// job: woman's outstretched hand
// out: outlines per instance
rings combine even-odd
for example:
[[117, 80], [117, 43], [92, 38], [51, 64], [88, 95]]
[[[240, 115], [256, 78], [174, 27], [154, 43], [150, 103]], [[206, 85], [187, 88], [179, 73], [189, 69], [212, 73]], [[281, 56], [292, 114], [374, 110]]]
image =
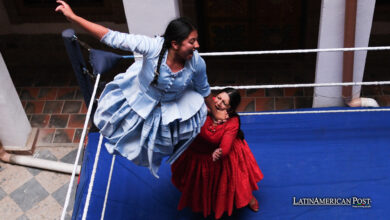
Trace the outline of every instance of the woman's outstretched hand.
[[74, 16], [75, 16], [75, 14], [69, 5], [65, 2], [61, 0], [60, 0], [55, 1], [59, 4], [56, 8], [55, 10], [56, 12], [60, 12], [68, 19], [66, 20], [72, 21]]
[[61, 0], [57, 0], [58, 5], [55, 10], [56, 12], [60, 12], [71, 22], [77, 25], [89, 33], [93, 36], [100, 40], [107, 33], [108, 33], [109, 29], [103, 26], [89, 21], [81, 17], [76, 15], [71, 8], [67, 3]]
[[219, 160], [222, 154], [222, 149], [220, 148], [219, 148], [215, 149], [216, 150], [212, 153], [212, 157], [214, 163], [216, 160], [217, 162], [218, 158]]

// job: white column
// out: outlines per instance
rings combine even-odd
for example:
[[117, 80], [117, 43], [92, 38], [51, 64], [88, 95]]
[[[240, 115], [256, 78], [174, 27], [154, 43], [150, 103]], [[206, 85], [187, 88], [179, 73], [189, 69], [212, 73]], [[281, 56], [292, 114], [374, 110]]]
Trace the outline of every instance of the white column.
[[24, 147], [27, 143], [28, 138], [30, 133], [32, 129], [24, 110], [20, 100], [2, 56], [0, 52], [0, 141], [3, 146], [17, 146]]
[[[166, 27], [171, 20], [180, 16], [178, 2], [178, 0], [166, 0], [162, 1], [158, 0], [123, 0], [124, 9], [129, 32], [135, 34], [140, 34], [148, 36], [153, 37], [157, 35], [163, 35]], [[142, 58], [136, 58], [136, 60], [140, 60]]]
[[164, 32], [167, 25], [171, 20], [180, 16], [179, 11], [178, 0], [163, 0], [165, 1], [157, 0], [123, 0], [124, 9], [125, 11], [128, 28], [130, 33], [146, 35], [152, 37], [156, 35], [163, 35]]
[[[355, 47], [367, 47], [368, 45], [371, 31], [374, 11], [375, 5], [376, 0], [358, 0], [357, 5], [357, 13], [356, 28], [355, 43]], [[354, 76], [353, 80], [356, 82], [360, 82], [363, 80], [365, 65], [366, 61], [367, 51], [357, 51], [354, 55], [355, 59], [354, 66]], [[357, 86], [352, 89], [353, 98], [360, 97], [361, 86]]]
[[[319, 35], [318, 38], [318, 48], [338, 48], [344, 47], [345, 0], [322, 0]], [[343, 52], [321, 52], [317, 54], [317, 57], [315, 83], [342, 82], [343, 66]], [[358, 0], [355, 40], [355, 47], [367, 47], [369, 39], [375, 5], [375, 0]], [[344, 101], [342, 97], [342, 87], [316, 87], [314, 90], [313, 107], [344, 106]], [[356, 51], [354, 57], [354, 81], [361, 82], [363, 77], [366, 59], [366, 51]], [[356, 87], [352, 90], [354, 97], [360, 97], [360, 87]]]

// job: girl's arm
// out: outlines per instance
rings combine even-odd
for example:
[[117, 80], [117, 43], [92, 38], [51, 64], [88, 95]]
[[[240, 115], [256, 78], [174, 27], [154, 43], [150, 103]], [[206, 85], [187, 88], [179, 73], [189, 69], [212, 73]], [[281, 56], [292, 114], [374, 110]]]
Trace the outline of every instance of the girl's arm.
[[103, 26], [89, 21], [81, 17], [76, 15], [68, 4], [61, 0], [57, 0], [58, 5], [55, 10], [56, 12], [60, 12], [71, 22], [77, 25], [89, 33], [93, 36], [100, 40], [104, 35], [108, 33], [109, 29]]
[[224, 156], [228, 155], [230, 153], [233, 143], [236, 138], [238, 131], [239, 125], [238, 118], [236, 117], [232, 117], [234, 118], [229, 119], [227, 123], [220, 143], [219, 148], [215, 149], [213, 153], [212, 154], [212, 160], [215, 161], [219, 159]]
[[225, 129], [224, 133], [219, 146], [221, 149], [221, 156], [225, 156], [229, 154], [234, 141], [236, 139], [239, 127], [239, 122], [237, 117], [233, 117], [226, 122], [227, 123]]
[[[217, 110], [214, 103], [213, 99], [213, 95], [211, 93], [210, 86], [208, 82], [206, 71], [206, 64], [204, 60], [199, 55], [199, 58], [194, 75], [193, 80], [195, 90], [204, 97], [204, 99], [205, 103], [208, 108], [209, 111], [212, 115], [217, 116]], [[198, 54], [196, 51], [194, 55]]]

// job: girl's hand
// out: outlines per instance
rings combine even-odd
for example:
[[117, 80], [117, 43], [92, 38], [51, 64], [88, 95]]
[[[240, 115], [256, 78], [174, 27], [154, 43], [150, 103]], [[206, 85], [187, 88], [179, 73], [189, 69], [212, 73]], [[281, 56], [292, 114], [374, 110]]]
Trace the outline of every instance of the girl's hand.
[[75, 15], [75, 14], [72, 10], [70, 6], [65, 2], [61, 0], [60, 0], [55, 1], [59, 4], [56, 8], [55, 11], [57, 12], [61, 12], [67, 19], [67, 20], [71, 21], [74, 19], [72, 19]]
[[219, 148], [215, 149], [215, 150], [212, 154], [212, 156], [213, 162], [217, 161], [222, 155], [222, 149], [220, 148]]
[[229, 116], [226, 110], [218, 110], [217, 109], [216, 114], [213, 115], [213, 120], [214, 118], [215, 123], [220, 124], [224, 123], [225, 122], [229, 119]]

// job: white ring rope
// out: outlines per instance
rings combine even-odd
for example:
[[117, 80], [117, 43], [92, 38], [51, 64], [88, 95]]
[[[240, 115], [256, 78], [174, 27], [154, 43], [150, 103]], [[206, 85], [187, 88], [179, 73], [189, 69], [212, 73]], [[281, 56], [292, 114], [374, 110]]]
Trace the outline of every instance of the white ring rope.
[[[359, 51], [373, 51], [390, 50], [390, 46], [378, 46], [374, 47], [365, 47], [343, 48], [330, 48], [308, 49], [304, 49], [282, 50], [276, 50], [254, 51], [242, 51], [220, 52], [202, 52], [198, 54], [201, 56], [228, 56], [249, 55], [256, 55], [277, 54], [293, 54], [306, 53], [327, 52], [338, 52]], [[142, 55], [136, 54], [135, 53], [134, 58], [142, 58]]]
[[107, 201], [110, 187], [111, 180], [114, 166], [116, 157], [115, 153], [112, 158], [112, 160], [110, 170], [108, 182], [107, 184], [105, 197], [103, 205], [103, 209], [101, 215], [101, 220], [105, 219], [104, 218], [106, 206]]
[[89, 184], [88, 191], [85, 204], [84, 207], [83, 213], [82, 220], [85, 220], [87, 216], [90, 200], [93, 187], [94, 183], [97, 166], [99, 159], [101, 147], [103, 139], [103, 135], [101, 134], [100, 133], [98, 145], [96, 152], [95, 157], [93, 168]]
[[[390, 46], [380, 46], [378, 47], [366, 47], [344, 48], [332, 48], [310, 49], [282, 50], [256, 51], [246, 51], [224, 52], [214, 52], [198, 53], [202, 56], [226, 56], [249, 55], [278, 54], [303, 53], [325, 52], [356, 51], [388, 50], [390, 50]], [[357, 82], [335, 83], [323, 83], [301, 84], [268, 85], [230, 86], [215, 86], [210, 88], [213, 90], [217, 90], [229, 87], [237, 89], [254, 89], [285, 88], [312, 87], [337, 86], [347, 86], [370, 85], [385, 85], [390, 84], [390, 81], [384, 81], [380, 82]], [[68, 189], [61, 218], [61, 220], [65, 220], [66, 210], [69, 204], [70, 195], [72, 190], [75, 175], [80, 154], [84, 141], [88, 124], [92, 110], [93, 103], [100, 78], [100, 74], [98, 74], [95, 83], [90, 104], [89, 104], [87, 113], [75, 161], [74, 167]], [[295, 114], [324, 113], [355, 112], [390, 111], [390, 109], [378, 108], [374, 109], [364, 109], [342, 110], [328, 110], [306, 111], [267, 112], [239, 113], [239, 115], [250, 115]], [[95, 157], [95, 160], [88, 190], [87, 199], [84, 207], [83, 218], [81, 219], [86, 219], [90, 199], [99, 155], [103, 136], [100, 135], [98, 147]], [[115, 155], [113, 155], [109, 177], [109, 181], [107, 187], [101, 219], [103, 219], [111, 180], [112, 173], [115, 161]], [[135, 54], [134, 58], [141, 58], [142, 55]]]
[[258, 85], [238, 86], [215, 86], [211, 87], [211, 90], [220, 90], [229, 87], [237, 89], [260, 89], [281, 88], [291, 88], [312, 87], [320, 87], [341, 86], [351, 86], [372, 85], [386, 85], [390, 84], [390, 81], [375, 81], [371, 82], [347, 82], [339, 83], [341, 82], [325, 83], [319, 83], [299, 84], [291, 84], [271, 85]]
[[382, 111], [385, 112], [390, 111], [390, 108], [372, 108], [368, 109], [360, 109], [340, 110], [310, 110], [294, 111], [290, 111], [270, 112], [243, 112], [237, 113], [241, 116], [260, 115], [278, 115], [297, 114], [312, 114], [331, 113], [339, 113], [358, 112], [378, 112]]
[[305, 49], [283, 50], [279, 50], [257, 51], [246, 51], [224, 52], [209, 52], [199, 53], [199, 55], [204, 56], [225, 56], [246, 55], [254, 55], [275, 54], [290, 54], [305, 53], [326, 52], [337, 52], [344, 51], [342, 52], [351, 51], [362, 51], [383, 50], [390, 50], [390, 46], [379, 46], [375, 47], [365, 47], [343, 48], [329, 48], [309, 49]]
[[73, 184], [80, 155], [81, 151], [84, 141], [90, 117], [92, 111], [93, 101], [96, 95], [96, 93], [98, 85], [100, 78], [100, 74], [98, 74], [96, 78], [96, 79], [92, 95], [91, 100], [89, 104], [87, 113], [83, 128], [82, 134], [80, 140], [78, 150], [75, 161], [74, 166], [72, 173], [71, 178], [66, 196], [66, 197], [61, 217], [61, 220], [65, 220], [66, 210], [69, 204], [71, 191], [72, 191]]

